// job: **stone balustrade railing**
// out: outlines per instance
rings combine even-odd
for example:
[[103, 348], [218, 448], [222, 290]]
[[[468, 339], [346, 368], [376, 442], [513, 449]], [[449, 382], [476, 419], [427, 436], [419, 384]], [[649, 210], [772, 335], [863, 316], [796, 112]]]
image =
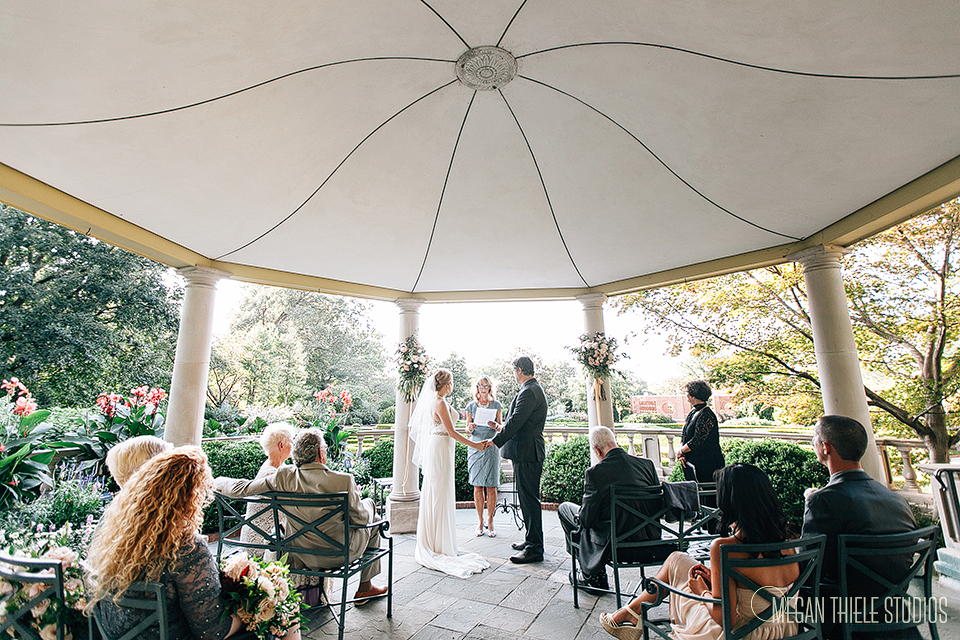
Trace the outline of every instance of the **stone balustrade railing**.
[[[681, 429], [668, 427], [628, 426], [617, 426], [615, 432], [621, 445], [625, 444], [629, 453], [646, 457], [670, 469], [676, 464], [676, 452], [680, 444]], [[911, 460], [911, 452], [915, 449], [925, 449], [924, 441], [916, 439], [878, 438], [876, 442], [889, 484], [893, 483], [887, 448], [895, 448], [900, 456], [905, 490], [915, 492], [920, 490], [917, 480], [917, 473]], [[720, 437], [747, 439], [775, 439], [809, 446], [812, 437], [810, 433], [790, 432], [778, 432], [754, 429], [740, 429], [722, 428]], [[376, 445], [381, 439], [393, 439], [393, 429], [371, 428], [357, 430], [348, 442], [356, 442], [357, 454]], [[575, 435], [588, 435], [589, 427], [557, 426], [547, 426], [543, 432], [547, 441], [564, 442]], [[251, 440], [253, 436], [225, 437], [216, 440]], [[666, 465], [661, 450], [661, 438], [666, 441]]]
[[[667, 448], [667, 467], [672, 468], [676, 462], [676, 451], [679, 447], [681, 432], [680, 428], [646, 427], [624, 426], [616, 427], [615, 432], [621, 445], [626, 444], [629, 453], [646, 457], [662, 464], [663, 459], [660, 447], [661, 437], [665, 439]], [[905, 483], [904, 490], [918, 492], [917, 473], [911, 460], [911, 450], [916, 449], [925, 449], [924, 441], [917, 439], [878, 438], [876, 442], [889, 484], [893, 483], [887, 447], [895, 448], [900, 456], [903, 468], [902, 474]], [[737, 429], [723, 428], [721, 432], [721, 437], [747, 439], [774, 439], [806, 445], [810, 445], [812, 434], [803, 433], [777, 432], [752, 429]], [[382, 438], [393, 438], [393, 429], [365, 429], [355, 432], [358, 454], [367, 448], [375, 446]], [[588, 435], [589, 427], [547, 426], [544, 431], [545, 438], [549, 441], [565, 441], [576, 435]]]

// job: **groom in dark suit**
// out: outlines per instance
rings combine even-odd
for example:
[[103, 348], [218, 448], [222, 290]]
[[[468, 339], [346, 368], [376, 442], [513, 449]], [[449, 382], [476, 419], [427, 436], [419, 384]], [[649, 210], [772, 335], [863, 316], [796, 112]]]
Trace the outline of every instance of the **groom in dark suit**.
[[548, 409], [544, 391], [534, 376], [534, 365], [530, 358], [522, 355], [513, 362], [514, 374], [520, 389], [510, 406], [501, 432], [492, 439], [493, 444], [501, 448], [502, 457], [512, 460], [516, 487], [526, 530], [525, 542], [512, 545], [521, 552], [509, 559], [518, 564], [543, 561], [544, 551], [541, 505], [539, 498], [540, 482], [545, 454], [545, 444], [543, 433]]

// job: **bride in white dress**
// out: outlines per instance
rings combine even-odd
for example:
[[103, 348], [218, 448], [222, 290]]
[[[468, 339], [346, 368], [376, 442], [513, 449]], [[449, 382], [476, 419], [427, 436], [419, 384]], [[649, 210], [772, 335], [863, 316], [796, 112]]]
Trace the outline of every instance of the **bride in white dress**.
[[463, 578], [489, 567], [489, 563], [477, 553], [458, 554], [455, 514], [454, 455], [456, 441], [480, 450], [484, 448], [482, 444], [472, 442], [454, 430], [457, 412], [444, 399], [452, 391], [452, 373], [445, 369], [440, 369], [426, 379], [410, 421], [410, 436], [415, 442], [413, 459], [423, 474], [416, 539], [415, 560], [425, 567]]

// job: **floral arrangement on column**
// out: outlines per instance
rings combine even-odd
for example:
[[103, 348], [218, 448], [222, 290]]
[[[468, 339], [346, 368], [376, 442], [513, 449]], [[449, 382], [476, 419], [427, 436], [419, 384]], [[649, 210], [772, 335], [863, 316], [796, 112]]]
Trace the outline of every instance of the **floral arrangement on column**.
[[603, 382], [616, 372], [611, 366], [622, 358], [628, 358], [627, 354], [617, 353], [618, 345], [616, 338], [607, 338], [603, 332], [597, 332], [592, 336], [586, 334], [580, 335], [580, 345], [576, 347], [567, 347], [575, 356], [577, 360], [594, 379], [594, 397], [598, 404], [602, 400], [606, 400], [606, 396], [603, 386]]
[[270, 640], [284, 636], [288, 630], [301, 621], [302, 617], [299, 611], [302, 596], [289, 585], [289, 571], [285, 562], [286, 556], [277, 562], [267, 562], [240, 552], [224, 560], [221, 567], [222, 598], [228, 613], [237, 615], [244, 624], [244, 628], [261, 640]]
[[429, 358], [414, 334], [399, 344], [396, 354], [396, 360], [398, 364], [399, 381], [398, 386], [406, 402], [414, 402], [426, 378], [428, 370]]

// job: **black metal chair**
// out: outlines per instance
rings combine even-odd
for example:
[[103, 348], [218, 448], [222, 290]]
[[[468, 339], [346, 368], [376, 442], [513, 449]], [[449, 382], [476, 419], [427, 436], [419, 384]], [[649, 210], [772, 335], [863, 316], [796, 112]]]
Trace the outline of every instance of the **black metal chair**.
[[99, 603], [95, 606], [89, 620], [89, 632], [91, 640], [97, 637], [94, 633], [95, 628], [104, 640], [133, 640], [137, 638], [147, 629], [151, 627], [157, 627], [159, 640], [169, 640], [166, 587], [163, 583], [137, 582], [131, 585], [128, 590], [116, 604], [119, 606], [143, 611], [145, 615], [141, 622], [123, 634], [115, 636], [110, 635], [105, 629]]
[[36, 583], [47, 585], [40, 593], [13, 611], [7, 611], [4, 619], [0, 624], [0, 637], [12, 636], [29, 640], [41, 640], [39, 635], [29, 626], [29, 619], [32, 618], [31, 609], [46, 600], [50, 600], [50, 605], [57, 608], [59, 619], [56, 629], [56, 640], [63, 640], [64, 636], [63, 604], [64, 600], [63, 571], [61, 563], [57, 560], [44, 560], [18, 557], [0, 556], [0, 576], [10, 582], [23, 584]]
[[[346, 605], [354, 600], [348, 598], [348, 580], [376, 561], [387, 557], [387, 617], [392, 618], [393, 572], [393, 540], [387, 533], [389, 525], [385, 519], [362, 525], [350, 525], [349, 497], [348, 493], [312, 494], [270, 492], [260, 495], [236, 499], [214, 494], [218, 510], [219, 530], [217, 557], [221, 558], [225, 544], [239, 548], [270, 550], [279, 558], [292, 554], [317, 557], [317, 563], [333, 565], [329, 568], [316, 568], [290, 567], [290, 573], [321, 578], [320, 583], [326, 605], [339, 626], [339, 640], [343, 640]], [[377, 529], [388, 547], [366, 550], [358, 559], [350, 560], [350, 533], [360, 529]], [[227, 538], [238, 533], [245, 524], [266, 540], [262, 543]], [[324, 586], [326, 578], [342, 581], [341, 596], [338, 601], [333, 601], [326, 593]], [[267, 532], [251, 522], [268, 511], [273, 513], [274, 530]], [[308, 533], [322, 540], [325, 547], [304, 546], [304, 536]], [[300, 515], [304, 508], [321, 515], [312, 520], [305, 520]], [[286, 533], [281, 525], [285, 523], [297, 523], [297, 531]], [[258, 505], [250, 516], [245, 515], [247, 503]], [[338, 529], [336, 538], [323, 530]]]
[[[120, 635], [111, 635], [106, 631], [99, 603], [93, 608], [92, 613], [88, 618], [89, 626], [89, 640], [95, 640], [99, 637], [103, 640], [136, 640], [146, 630], [152, 627], [157, 629], [159, 640], [170, 640], [166, 585], [161, 583], [145, 582], [134, 582], [116, 604], [120, 606], [144, 611], [144, 617], [138, 624]], [[230, 637], [237, 640], [255, 640], [256, 634], [242, 631]]]
[[[926, 619], [932, 640], [938, 640], [937, 611], [931, 612], [927, 607], [933, 602], [932, 585], [938, 527], [932, 526], [899, 534], [879, 535], [838, 535], [839, 601], [847, 603], [857, 602], [864, 609], [846, 617], [841, 624], [844, 640], [850, 640], [853, 633], [864, 632], [872, 638], [881, 638], [884, 632], [892, 632], [917, 627]], [[914, 601], [908, 592], [911, 582], [920, 577], [923, 591], [922, 617], [914, 618]], [[899, 575], [890, 576], [892, 566], [906, 567]]]
[[[797, 600], [802, 590], [805, 597], [813, 598], [806, 603], [819, 601], [820, 568], [826, 536], [818, 535], [779, 543], [761, 544], [727, 544], [720, 548], [721, 599], [704, 597], [685, 592], [655, 578], [645, 579], [645, 589], [654, 596], [653, 601], [641, 605], [641, 620], [645, 639], [649, 640], [651, 631], [665, 640], [669, 640], [670, 622], [649, 619], [649, 611], [663, 602], [665, 598], [687, 598], [697, 601], [722, 605], [723, 637], [727, 640], [741, 640], [768, 621], [780, 619], [797, 623], [798, 633], [783, 640], [809, 640], [821, 638], [821, 621], [817, 615], [810, 615], [810, 610]], [[783, 566], [799, 563], [799, 578], [782, 594], [772, 593], [769, 586], [759, 584], [744, 575], [741, 569]], [[754, 618], [738, 627], [731, 606], [731, 578], [738, 584], [752, 591], [754, 602], [770, 604]], [[773, 558], [765, 558], [759, 554], [793, 549], [794, 554]], [[734, 558], [733, 554], [748, 554], [747, 558]]]
[[[703, 539], [699, 529], [705, 520], [701, 518], [689, 523], [682, 520], [674, 524], [664, 522], [668, 509], [664, 502], [662, 486], [648, 487], [637, 487], [613, 484], [610, 488], [610, 556], [605, 566], [612, 568], [614, 579], [614, 590], [604, 590], [590, 587], [591, 591], [605, 591], [616, 595], [618, 608], [622, 606], [623, 595], [635, 596], [641, 583], [631, 592], [624, 592], [620, 573], [621, 569], [639, 569], [641, 578], [645, 578], [645, 568], [653, 566], [659, 566], [672, 551], [687, 549], [691, 534], [695, 540]], [[577, 567], [579, 556], [581, 530], [577, 529], [571, 537], [572, 570], [574, 593], [574, 607], [579, 608], [578, 592], [581, 587]], [[661, 537], [650, 539], [648, 533], [655, 529]]]

